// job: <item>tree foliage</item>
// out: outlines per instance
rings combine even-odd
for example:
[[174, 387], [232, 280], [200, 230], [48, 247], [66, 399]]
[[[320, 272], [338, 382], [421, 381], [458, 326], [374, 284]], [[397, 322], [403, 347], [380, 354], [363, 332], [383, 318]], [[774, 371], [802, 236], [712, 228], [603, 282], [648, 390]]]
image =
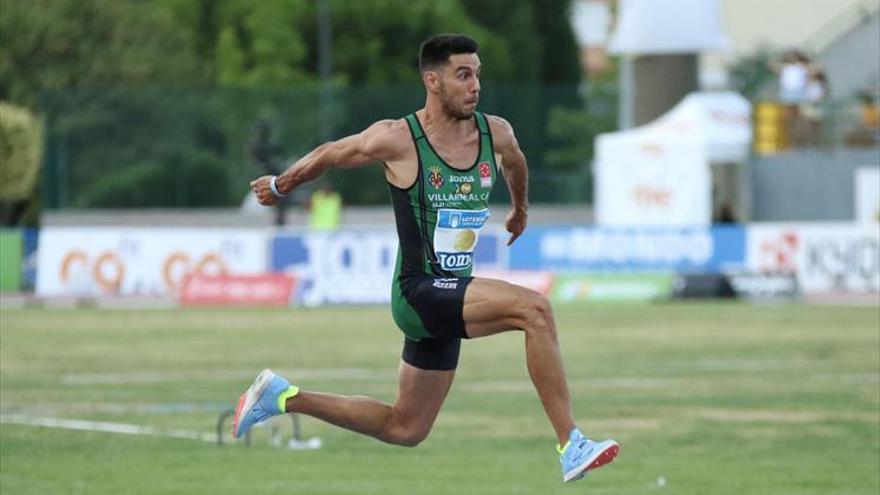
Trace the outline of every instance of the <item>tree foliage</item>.
[[154, 8], [146, 2], [102, 0], [0, 0], [0, 99], [35, 108], [41, 91], [59, 89], [126, 87], [149, 87], [198, 84], [202, 82], [193, 71], [193, 53], [166, 10]]
[[42, 143], [42, 129], [39, 121], [30, 111], [24, 108], [0, 102], [0, 165], [0, 225], [18, 225], [27, 218], [26, 211], [31, 207], [40, 167], [40, 147]]
[[[0, 0], [0, 98], [39, 111], [47, 124], [46, 168], [52, 179], [46, 182], [49, 207], [232, 205], [242, 200], [248, 178], [258, 171], [245, 150], [256, 121], [270, 122], [286, 159], [300, 155], [326, 138], [356, 132], [377, 118], [401, 117], [424, 100], [416, 64], [419, 43], [436, 32], [465, 32], [480, 41], [486, 110], [509, 115], [539, 169], [547, 142], [548, 114], [554, 106], [580, 106], [575, 87], [580, 75], [577, 50], [567, 17], [570, 0], [151, 0]], [[331, 177], [350, 202], [384, 201], [381, 179], [373, 190], [362, 186], [371, 170]], [[332, 48], [330, 80], [321, 79], [320, 47], [321, 7], [328, 11]], [[541, 87], [544, 83], [558, 84], [551, 91]]]
[[730, 68], [730, 84], [732, 89], [750, 99], [755, 99], [768, 96], [767, 92], [772, 88], [772, 83], [776, 76], [770, 68], [771, 61], [782, 59], [781, 55], [768, 48], [763, 46], [750, 53], [742, 56], [735, 60]]
[[0, 102], [0, 162], [3, 166], [0, 170], [0, 201], [23, 200], [27, 198], [34, 189], [40, 164], [40, 147], [42, 136], [40, 123], [32, 113], [26, 109]]

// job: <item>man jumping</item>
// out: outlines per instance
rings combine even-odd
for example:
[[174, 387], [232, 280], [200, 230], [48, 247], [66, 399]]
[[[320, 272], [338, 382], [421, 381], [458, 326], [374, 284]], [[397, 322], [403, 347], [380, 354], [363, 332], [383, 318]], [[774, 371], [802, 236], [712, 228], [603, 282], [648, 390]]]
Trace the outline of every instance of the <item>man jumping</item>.
[[480, 231], [489, 217], [489, 195], [501, 171], [509, 187], [512, 207], [505, 220], [510, 245], [523, 233], [527, 223], [527, 165], [510, 124], [502, 118], [475, 112], [479, 99], [481, 65], [476, 41], [462, 35], [437, 35], [422, 43], [419, 56], [420, 70], [427, 94], [424, 108], [399, 120], [380, 120], [358, 134], [322, 144], [277, 176], [262, 176], [249, 184], [262, 205], [271, 205], [332, 167], [351, 168], [382, 162], [392, 198], [399, 241], [392, 293], [392, 316], [404, 335], [398, 394], [393, 405], [363, 396], [343, 396], [302, 390], [268, 370], [264, 370], [241, 397], [234, 413], [234, 437], [240, 437], [255, 424], [275, 415], [294, 412], [310, 415], [335, 425], [396, 445], [415, 446], [427, 437], [450, 388], [458, 361], [461, 339], [482, 337], [513, 330], [524, 331], [528, 372], [557, 437], [564, 482], [580, 479], [590, 470], [611, 462], [620, 450], [614, 439], [597, 442], [587, 439], [575, 425], [552, 312], [548, 299], [529, 289], [498, 280], [471, 277], [474, 250]]

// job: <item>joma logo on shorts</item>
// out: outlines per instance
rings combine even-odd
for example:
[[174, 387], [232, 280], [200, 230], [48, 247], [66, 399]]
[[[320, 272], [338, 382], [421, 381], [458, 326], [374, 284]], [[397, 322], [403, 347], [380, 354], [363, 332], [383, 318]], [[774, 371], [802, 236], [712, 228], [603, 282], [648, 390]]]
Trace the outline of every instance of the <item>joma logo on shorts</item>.
[[472, 263], [473, 254], [469, 253], [438, 253], [438, 255], [441, 267], [446, 270], [460, 270], [469, 267]]
[[438, 278], [440, 279], [435, 279], [432, 285], [436, 288], [441, 289], [457, 289], [457, 279], [453, 278]]

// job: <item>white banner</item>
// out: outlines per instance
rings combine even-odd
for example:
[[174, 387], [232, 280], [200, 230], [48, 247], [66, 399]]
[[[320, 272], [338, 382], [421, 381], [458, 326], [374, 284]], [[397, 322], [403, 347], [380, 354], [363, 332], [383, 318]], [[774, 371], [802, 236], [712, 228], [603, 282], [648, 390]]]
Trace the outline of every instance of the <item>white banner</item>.
[[880, 221], [880, 167], [860, 167], [855, 172], [855, 220], [861, 223], [877, 225]]
[[45, 296], [69, 295], [84, 296], [117, 295], [142, 295], [173, 296], [181, 286], [185, 276], [191, 273], [210, 274], [253, 274], [265, 272], [267, 264], [266, 235], [263, 230], [178, 228], [48, 228], [41, 229], [38, 254], [37, 294]]
[[380, 304], [390, 302], [392, 277], [395, 263], [398, 243], [396, 234], [392, 229], [382, 230], [342, 230], [330, 233], [311, 232], [294, 235], [280, 235], [273, 240], [272, 265], [275, 271], [295, 274], [298, 283], [296, 301], [307, 306], [317, 306], [325, 304]]
[[764, 273], [784, 273], [796, 275], [803, 293], [863, 293], [880, 292], [880, 228], [855, 224], [760, 224], [749, 226], [747, 230], [747, 244], [746, 263], [749, 271]]
[[709, 226], [711, 219], [711, 205], [710, 174], [705, 145], [699, 142], [671, 139], [652, 141], [641, 136], [631, 140], [624, 136], [602, 135], [598, 141], [596, 168], [596, 223], [603, 226]]

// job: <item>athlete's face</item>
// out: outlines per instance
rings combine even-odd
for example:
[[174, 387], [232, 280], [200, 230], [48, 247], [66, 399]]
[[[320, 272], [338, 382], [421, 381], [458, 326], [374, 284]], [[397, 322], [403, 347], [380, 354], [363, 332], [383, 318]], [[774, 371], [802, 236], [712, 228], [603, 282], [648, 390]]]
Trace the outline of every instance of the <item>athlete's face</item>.
[[449, 62], [437, 72], [437, 78], [436, 91], [445, 112], [452, 117], [463, 120], [472, 118], [479, 100], [481, 63], [476, 53], [468, 54], [454, 54], [449, 57]]

